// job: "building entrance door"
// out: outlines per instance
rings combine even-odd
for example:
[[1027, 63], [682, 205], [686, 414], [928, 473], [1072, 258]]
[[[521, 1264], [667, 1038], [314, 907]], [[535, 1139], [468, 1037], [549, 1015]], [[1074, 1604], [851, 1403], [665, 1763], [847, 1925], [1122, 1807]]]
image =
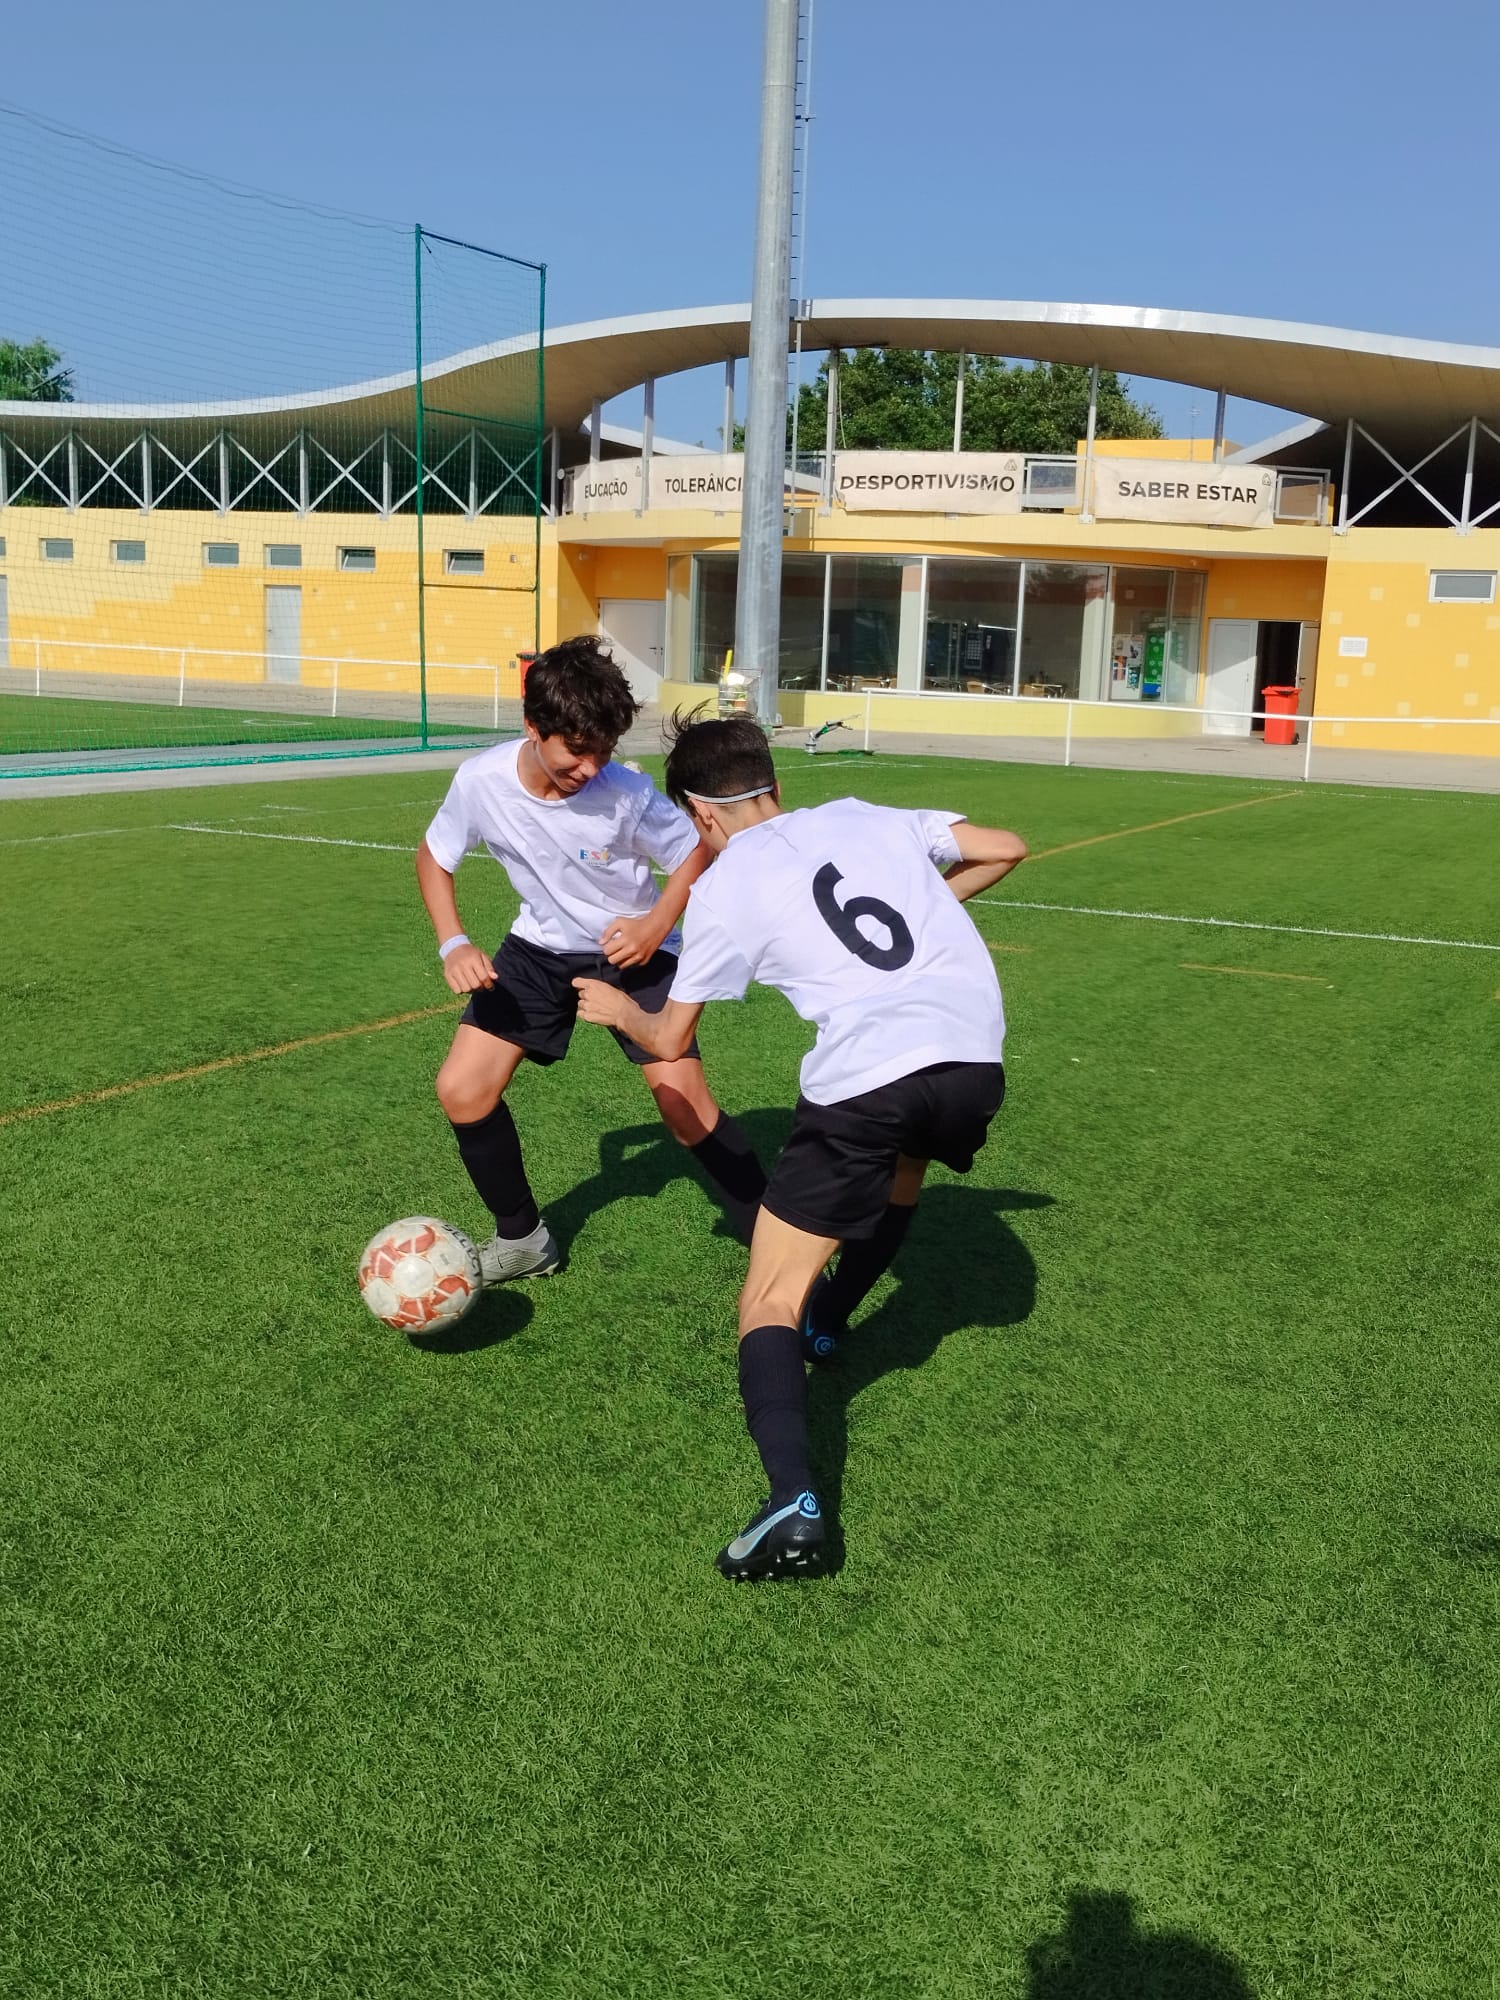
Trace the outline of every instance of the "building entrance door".
[[1259, 624], [1258, 620], [1210, 619], [1204, 709], [1204, 734], [1248, 736], [1251, 732], [1251, 718], [1258, 660]]
[[301, 625], [302, 595], [300, 586], [266, 586], [264, 622], [266, 677], [271, 682], [298, 683], [301, 678]]
[[665, 608], [664, 601], [605, 598], [600, 601], [599, 636], [608, 643], [639, 702], [654, 703], [664, 670]]

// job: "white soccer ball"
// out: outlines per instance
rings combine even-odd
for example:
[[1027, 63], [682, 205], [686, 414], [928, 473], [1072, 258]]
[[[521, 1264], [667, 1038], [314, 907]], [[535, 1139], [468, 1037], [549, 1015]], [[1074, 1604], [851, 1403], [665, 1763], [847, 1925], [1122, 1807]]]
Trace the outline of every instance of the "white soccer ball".
[[467, 1235], [436, 1217], [415, 1216], [388, 1224], [368, 1243], [359, 1261], [358, 1279], [361, 1295], [372, 1314], [387, 1325], [410, 1334], [428, 1332], [457, 1323], [473, 1307], [483, 1287], [478, 1249]]

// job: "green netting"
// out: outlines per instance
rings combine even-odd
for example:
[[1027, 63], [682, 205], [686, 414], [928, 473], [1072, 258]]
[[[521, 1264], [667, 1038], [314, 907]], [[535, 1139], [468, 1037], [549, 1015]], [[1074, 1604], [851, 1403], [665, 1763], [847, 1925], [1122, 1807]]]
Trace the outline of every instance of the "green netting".
[[0, 777], [108, 761], [239, 761], [357, 749], [383, 752], [516, 726], [520, 655], [537, 644], [542, 483], [542, 267], [407, 226], [313, 207], [155, 162], [25, 115], [0, 109], [0, 266], [7, 280], [0, 308]]

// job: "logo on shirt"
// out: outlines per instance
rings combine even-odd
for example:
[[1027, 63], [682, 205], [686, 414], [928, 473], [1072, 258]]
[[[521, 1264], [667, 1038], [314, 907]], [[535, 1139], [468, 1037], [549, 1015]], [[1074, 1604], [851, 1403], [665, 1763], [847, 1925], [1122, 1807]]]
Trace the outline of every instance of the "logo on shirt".
[[611, 860], [611, 850], [607, 847], [599, 849], [580, 847], [579, 852], [580, 861], [601, 865], [608, 865]]

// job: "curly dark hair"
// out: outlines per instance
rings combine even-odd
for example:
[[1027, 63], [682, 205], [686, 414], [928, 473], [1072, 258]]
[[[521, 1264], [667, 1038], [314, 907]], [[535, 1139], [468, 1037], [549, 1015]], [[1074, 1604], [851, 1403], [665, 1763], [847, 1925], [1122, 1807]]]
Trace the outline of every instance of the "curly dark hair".
[[687, 713], [678, 712], [669, 719], [664, 732], [668, 747], [664, 784], [668, 797], [684, 808], [690, 795], [714, 801], [774, 786], [776, 779], [769, 741], [762, 727], [750, 716], [711, 717], [701, 708]]
[[523, 714], [542, 737], [560, 736], [573, 746], [611, 750], [633, 723], [642, 705], [633, 694], [623, 672], [597, 637], [580, 635], [562, 641], [537, 656], [526, 673]]

